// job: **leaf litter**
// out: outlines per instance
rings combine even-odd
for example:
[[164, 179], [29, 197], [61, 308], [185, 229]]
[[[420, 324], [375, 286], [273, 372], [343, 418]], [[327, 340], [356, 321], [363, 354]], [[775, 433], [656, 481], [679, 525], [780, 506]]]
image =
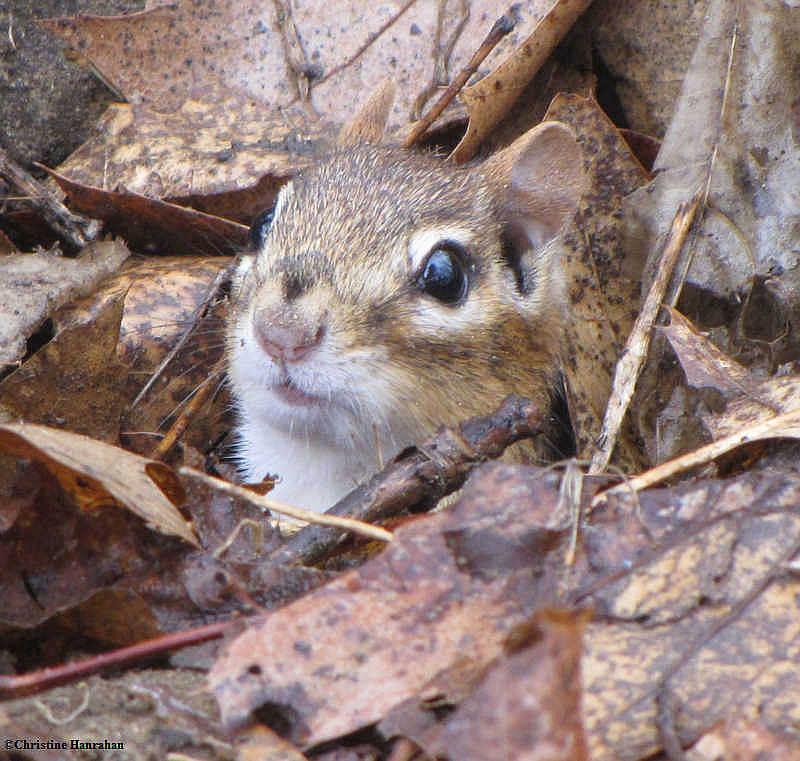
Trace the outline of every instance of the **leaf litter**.
[[[26, 448], [28, 455], [50, 465], [16, 477], [1, 518], [6, 578], [15, 580], [12, 627], [36, 626], [54, 616], [105, 642], [125, 643], [239, 612], [274, 611], [250, 621], [213, 667], [212, 682], [228, 727], [258, 718], [305, 747], [378, 722], [369, 752], [390, 738], [444, 758], [647, 758], [675, 739], [699, 758], [712, 758], [747, 712], [760, 718], [743, 729], [759, 741], [736, 750], [747, 759], [766, 745], [793, 758], [797, 744], [770, 729], [796, 725], [796, 582], [789, 570], [798, 550], [797, 481], [793, 473], [751, 472], [635, 494], [630, 481], [589, 506], [608, 480], [586, 480], [577, 523], [562, 508], [558, 476], [507, 465], [482, 466], [451, 510], [396, 526], [392, 545], [345, 574], [275, 563], [284, 545], [262, 512], [183, 475], [188, 494], [180, 521], [191, 521], [203, 550], [191, 550], [110, 504], [88, 512], [79, 505], [109, 496], [101, 478], [80, 484], [97, 467], [92, 455], [72, 471]], [[776, 97], [775, 83], [791, 78], [764, 46], [778, 39], [791, 50], [795, 22], [784, 8], [761, 10], [717, 2], [689, 71], [736, 87], [697, 86], [690, 77], [651, 180], [597, 106], [570, 95], [555, 101], [549, 116], [571, 122], [581, 137], [593, 180], [590, 198], [566, 238], [571, 295], [578, 319], [570, 326], [567, 377], [582, 456], [592, 455], [617, 359], [636, 315], [641, 263], [654, 255], [679, 193], [693, 190], [684, 166], [669, 158], [693, 131], [679, 119], [694, 109], [704, 137], [723, 125], [753, 144], [720, 144], [719, 133], [692, 144], [703, 164], [748, 171], [763, 180], [762, 192], [745, 193], [747, 212], [732, 235], [729, 181], [713, 176], [688, 275], [688, 295], [709, 293], [735, 311], [740, 296], [746, 315], [710, 326], [717, 347], [673, 310], [671, 326], [656, 331], [639, 394], [663, 365], [663, 339], [668, 337], [681, 363], [665, 378], [716, 389], [728, 406], [702, 416], [713, 437], [750, 441], [759, 425], [766, 436], [793, 434], [796, 388], [791, 335], [761, 329], [758, 304], [780, 309], [779, 327], [793, 314], [791, 208], [785, 178], [798, 141], [775, 148], [768, 135], [786, 136], [781, 108], [768, 110], [766, 127], [738, 103]], [[436, 9], [419, 3], [367, 18], [331, 60], [342, 18], [329, 9], [269, 5], [269, 24], [240, 9], [196, 4], [195, 9], [224, 31], [217, 60], [198, 54], [199, 76], [174, 51], [188, 28], [183, 22], [155, 33], [162, 20], [188, 19], [192, 7], [178, 2], [129, 19], [55, 23], [134, 102], [114, 107], [68, 170], [73, 197], [107, 208], [106, 229], [152, 207], [156, 224], [136, 244], [159, 254], [224, 248], [211, 230], [191, 239], [198, 211], [239, 225], [237, 236], [291, 174], [333, 143], [333, 127], [392, 66], [391, 49], [424, 45], [424, 75], [405, 61], [394, 69], [400, 95], [391, 111], [397, 126], [406, 120], [420, 83], [438, 81], [428, 39], [414, 31], [435, 28]], [[69, 367], [75, 360], [66, 328], [22, 365], [28, 372], [0, 390], [11, 416], [90, 433], [114, 444], [123, 436], [129, 390], [68, 402], [37, 403], [36, 366]], [[122, 301], [111, 294], [96, 312], [98, 334], [83, 333], [109, 380], [150, 349], [116, 347]], [[616, 459], [631, 474], [656, 450], [647, 404], [622, 426]], [[443, 69], [451, 77], [466, 60], [491, 21], [472, 9], [468, 23], [480, 31], [457, 34], [458, 13], [438, 25], [436, 46], [454, 32], [458, 42]], [[257, 727], [240, 731], [239, 757], [305, 757], [275, 733]], [[478, 74], [486, 74], [528, 34], [537, 12], [525, 7], [526, 21]], [[740, 251], [748, 241], [757, 267], [748, 271], [706, 251]], [[281, 63], [273, 70], [268, 55], [254, 63], [246, 35], [262, 38]], [[201, 466], [211, 427], [185, 447], [184, 459]], [[234, 80], [264, 66], [278, 93], [262, 99], [263, 79]], [[42, 526], [59, 525], [59, 531], [33, 560]], [[174, 714], [175, 702], [150, 689], [160, 709]], [[588, 624], [571, 610], [576, 602], [595, 611]], [[764, 76], [744, 78], [743, 69], [758, 61]], [[667, 728], [658, 711], [663, 701], [672, 707]], [[165, 466], [157, 467], [164, 484], [178, 478]], [[779, 377], [770, 377], [775, 358], [787, 365]], [[693, 92], [710, 92], [697, 110]], [[61, 556], [51, 548], [67, 546], [78, 552]], [[650, 201], [667, 199], [650, 218]], [[140, 429], [155, 430], [155, 412]], [[389, 37], [407, 23], [407, 36]], [[204, 725], [221, 738], [221, 726]]]

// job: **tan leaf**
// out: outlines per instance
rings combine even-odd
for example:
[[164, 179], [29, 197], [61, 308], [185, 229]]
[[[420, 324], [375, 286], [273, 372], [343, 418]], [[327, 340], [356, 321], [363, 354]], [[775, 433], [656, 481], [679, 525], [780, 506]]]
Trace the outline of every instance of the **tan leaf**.
[[800, 664], [800, 642], [797, 635], [798, 576], [786, 576], [785, 563], [800, 549], [800, 478], [759, 473], [642, 493], [635, 502], [628, 493], [621, 493], [593, 512], [584, 536], [588, 567], [602, 580], [586, 600], [606, 615], [588, 625], [585, 637], [583, 712], [591, 759], [651, 758], [661, 746], [657, 723], [656, 698], [661, 690], [671, 706], [677, 734], [682, 738], [696, 737], [727, 716], [757, 715], [771, 727], [797, 722], [800, 686], [794, 677]]
[[779, 414], [788, 413], [800, 409], [800, 375], [769, 378], [753, 386], [752, 393], [740, 397], [730, 402], [723, 413], [703, 415], [702, 419], [715, 439], [731, 436], [739, 432], [745, 432], [755, 426], [765, 424]]
[[795, 736], [773, 730], [758, 721], [744, 719], [735, 711], [732, 715], [701, 737], [687, 754], [689, 761], [794, 761], [800, 757], [800, 743]]
[[[40, 462], [55, 476], [81, 509], [90, 511], [115, 501], [142, 518], [156, 531], [177, 536], [199, 548], [199, 543], [191, 526], [175, 507], [174, 503], [179, 503], [184, 490], [176, 475], [166, 466], [102, 442], [74, 433], [32, 424], [21, 423], [0, 426], [0, 448], [8, 454]], [[169, 486], [169, 498], [153, 481], [148, 472], [149, 467], [158, 467], [163, 481], [166, 470], [172, 474], [165, 479]]]
[[695, 327], [688, 319], [675, 309], [665, 306], [669, 313], [671, 320], [670, 325], [661, 328], [677, 355], [686, 375], [688, 383], [697, 388], [710, 387], [718, 389], [729, 397], [752, 393], [756, 383], [749, 371], [719, 349], [699, 331]]
[[[390, 70], [400, 95], [389, 117], [395, 127], [408, 121], [418, 95], [431, 84], [438, 85], [442, 63], [451, 75], [465, 65], [503, 9], [490, 0], [477, 0], [454, 11], [432, 0], [382, 7], [360, 0], [336, 3], [313, 0], [300, 4], [257, 1], [244, 14], [239, 3], [182, 0], [125, 16], [105, 17], [84, 15], [74, 18], [50, 19], [40, 22], [82, 53], [128, 100], [142, 100], [163, 113], [178, 108], [198, 82], [220, 93], [233, 89], [268, 105], [284, 108], [298, 102], [308, 88], [313, 109], [326, 119], [345, 124], [363, 102], [363, 93], [372, 91]], [[479, 75], [495, 66], [526, 38], [552, 5], [552, 0], [529, 0], [516, 4], [517, 27], [492, 53]], [[446, 49], [452, 37], [453, 50]]]
[[469, 120], [467, 131], [453, 153], [453, 160], [462, 163], [472, 158], [481, 142], [490, 134], [492, 129], [508, 112], [536, 73], [577, 19], [589, 6], [592, 0], [558, 0], [535, 27], [528, 38], [521, 42], [511, 55], [488, 75], [476, 83], [462, 90], [460, 97], [466, 104]]
[[178, 109], [165, 113], [157, 111], [147, 104], [113, 104], [102, 117], [90, 138], [59, 166], [59, 171], [76, 183], [99, 187], [104, 191], [121, 190], [190, 206], [199, 211], [240, 221], [247, 221], [268, 204], [283, 183], [300, 168], [308, 165], [315, 152], [332, 144], [336, 133], [332, 126], [313, 122], [301, 113], [271, 108], [232, 88], [205, 86], [189, 91]]
[[91, 291], [103, 279], [115, 271], [130, 254], [122, 241], [94, 243], [84, 251], [81, 257], [75, 259], [42, 254], [23, 254], [3, 256], [0, 260], [0, 367], [20, 360], [26, 352], [25, 339], [46, 319], [55, 308]]

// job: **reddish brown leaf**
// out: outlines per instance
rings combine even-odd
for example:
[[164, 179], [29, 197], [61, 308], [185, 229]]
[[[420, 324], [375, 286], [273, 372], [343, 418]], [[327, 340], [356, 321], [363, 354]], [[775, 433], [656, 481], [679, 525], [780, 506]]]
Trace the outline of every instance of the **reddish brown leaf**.
[[263, 722], [271, 711], [288, 724], [288, 732], [297, 743], [312, 744], [343, 734], [380, 719], [389, 708], [417, 691], [435, 674], [463, 657], [486, 663], [499, 654], [508, 629], [531, 613], [551, 586], [553, 562], [547, 550], [558, 544], [561, 534], [546, 527], [557, 498], [548, 478], [511, 482], [509, 466], [497, 466], [476, 480], [476, 490], [451, 510], [418, 520], [396, 530], [392, 544], [375, 559], [259, 622], [238, 638], [212, 671], [211, 680], [227, 724], [238, 724], [256, 710]]

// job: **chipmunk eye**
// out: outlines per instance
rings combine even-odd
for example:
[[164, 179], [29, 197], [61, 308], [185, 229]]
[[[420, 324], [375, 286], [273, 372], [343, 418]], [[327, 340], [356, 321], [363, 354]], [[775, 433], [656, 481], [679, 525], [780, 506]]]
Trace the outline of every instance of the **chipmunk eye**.
[[250, 231], [251, 240], [254, 248], [259, 250], [263, 245], [264, 241], [273, 221], [275, 207], [272, 206], [259, 213], [251, 224]]
[[466, 294], [468, 283], [463, 254], [458, 247], [450, 243], [437, 245], [430, 253], [418, 278], [418, 284], [424, 292], [447, 304], [454, 304], [462, 299]]

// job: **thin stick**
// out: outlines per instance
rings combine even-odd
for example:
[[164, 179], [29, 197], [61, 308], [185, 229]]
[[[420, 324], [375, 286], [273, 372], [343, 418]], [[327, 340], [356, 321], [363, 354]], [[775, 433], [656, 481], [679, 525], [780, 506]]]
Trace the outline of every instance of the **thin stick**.
[[100, 223], [72, 212], [50, 191], [10, 158], [5, 150], [0, 147], [0, 176], [5, 177], [10, 184], [20, 192], [31, 205], [38, 210], [59, 238], [76, 248], [81, 249], [97, 236], [100, 229]]
[[800, 438], [800, 409], [795, 409], [780, 415], [774, 416], [749, 428], [719, 439], [684, 455], [677, 457], [629, 479], [624, 484], [620, 484], [597, 495], [592, 502], [592, 508], [606, 501], [609, 496], [632, 491], [636, 492], [654, 485], [676, 474], [709, 462], [726, 453], [744, 444], [763, 439], [789, 436]]
[[463, 87], [488, 55], [504, 37], [514, 29], [515, 22], [510, 13], [505, 13], [497, 20], [484, 40], [467, 64], [444, 91], [439, 99], [424, 117], [415, 122], [409, 134], [402, 143], [404, 147], [409, 148], [414, 145], [430, 126], [439, 116]]
[[193, 416], [219, 386], [213, 381], [224, 373], [224, 359], [220, 359], [214, 366], [205, 381], [196, 390], [182, 410], [170, 428], [154, 449], [151, 455], [153, 459], [163, 460], [175, 444], [179, 437], [185, 432], [192, 420]]
[[605, 471], [616, 443], [624, 415], [628, 408], [649, 349], [652, 330], [687, 234], [693, 222], [702, 197], [701, 188], [691, 200], [680, 205], [673, 221], [654, 280], [617, 364], [611, 396], [607, 405], [598, 449], [592, 457], [589, 474], [597, 474]]
[[[735, 20], [732, 33], [722, 100], [719, 117], [720, 125], [722, 125], [726, 112], [731, 88], [734, 57], [738, 36], [738, 12]], [[672, 307], [676, 307], [679, 298], [684, 284], [694, 259], [695, 249], [691, 247], [680, 277], [675, 284], [670, 295], [667, 300]], [[713, 173], [719, 150], [720, 142], [718, 138], [715, 142], [708, 168], [701, 209], [701, 218], [699, 224], [702, 224], [702, 217], [708, 205]]]
[[112, 667], [116, 668], [138, 662], [172, 649], [194, 645], [221, 637], [235, 625], [231, 621], [212, 624], [161, 636], [132, 645], [81, 660], [20, 675], [0, 675], [0, 699], [16, 698], [37, 693], [58, 685], [78, 680]]
[[199, 479], [219, 490], [231, 495], [245, 499], [264, 510], [278, 513], [313, 524], [329, 526], [354, 532], [372, 539], [389, 542], [393, 539], [392, 533], [380, 527], [354, 519], [318, 513], [294, 507], [255, 493], [250, 490], [206, 474], [188, 466], [180, 467], [179, 472]]
[[131, 404], [131, 408], [136, 407], [161, 375], [167, 366], [184, 346], [195, 329], [204, 311], [215, 297], [224, 281], [234, 270], [238, 263], [237, 258], [229, 265], [218, 272], [210, 286], [190, 325], [186, 329], [176, 343], [156, 369]]
[[[540, 434], [546, 417], [538, 407], [529, 400], [509, 395], [493, 413], [464, 421], [455, 427], [443, 427], [416, 447], [409, 448], [388, 463], [382, 471], [357, 487], [329, 510], [327, 515], [335, 514], [344, 517], [353, 517], [372, 522], [401, 514], [411, 506], [431, 506], [443, 497], [461, 488], [472, 469], [481, 462], [499, 457], [506, 448], [517, 441]], [[285, 545], [275, 550], [271, 559], [276, 564], [313, 564], [323, 559], [341, 541], [341, 532], [323, 526], [307, 526], [288, 539]]]

